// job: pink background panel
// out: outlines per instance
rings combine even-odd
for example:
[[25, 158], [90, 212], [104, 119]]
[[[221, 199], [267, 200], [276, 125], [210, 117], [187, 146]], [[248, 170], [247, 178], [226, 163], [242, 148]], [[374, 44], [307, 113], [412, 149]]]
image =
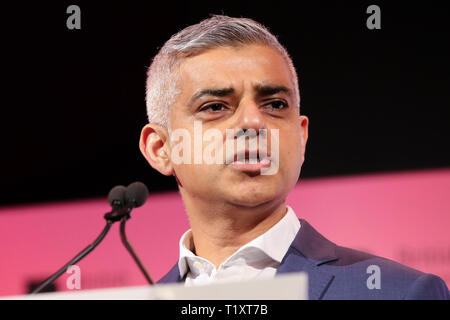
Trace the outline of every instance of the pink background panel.
[[[426, 272], [437, 274], [450, 284], [450, 169], [432, 170], [301, 180], [290, 194], [287, 201], [299, 217], [306, 219], [322, 234], [335, 243], [386, 257]], [[103, 216], [110, 208], [105, 198], [64, 202], [4, 207], [0, 209], [0, 295], [25, 294], [28, 281], [39, 281], [44, 279], [82, 250], [97, 237], [105, 223]], [[132, 244], [152, 275], [158, 281], [178, 259], [178, 239], [190, 227], [179, 192], [151, 194], [146, 205], [133, 211], [127, 226], [127, 233]], [[145, 280], [120, 241], [118, 224], [116, 224], [98, 248], [77, 264], [81, 269], [81, 289], [125, 286], [146, 285]], [[58, 290], [68, 290], [65, 285], [70, 274], [64, 274], [56, 283]]]

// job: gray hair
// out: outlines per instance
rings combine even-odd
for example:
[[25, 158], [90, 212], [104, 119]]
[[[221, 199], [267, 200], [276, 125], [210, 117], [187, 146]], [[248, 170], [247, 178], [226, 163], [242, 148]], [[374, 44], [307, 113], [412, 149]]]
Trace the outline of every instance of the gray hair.
[[265, 27], [252, 19], [244, 18], [236, 18], [220, 15], [213, 15], [212, 17], [190, 26], [173, 35], [164, 45], [153, 59], [147, 73], [146, 90], [146, 102], [148, 119], [150, 123], [155, 123], [169, 128], [169, 117], [170, 109], [180, 92], [177, 84], [179, 79], [178, 68], [180, 64], [184, 59], [201, 53], [207, 50], [223, 46], [234, 47], [250, 44], [263, 44], [274, 48], [280, 53], [287, 63], [292, 76], [296, 104], [299, 108], [300, 98], [297, 74], [292, 60], [284, 47], [280, 44], [275, 36]]

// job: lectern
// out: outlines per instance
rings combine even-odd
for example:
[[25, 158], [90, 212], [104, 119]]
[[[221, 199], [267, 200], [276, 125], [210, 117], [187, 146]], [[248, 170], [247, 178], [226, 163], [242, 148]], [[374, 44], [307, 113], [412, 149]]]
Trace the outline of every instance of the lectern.
[[222, 283], [185, 287], [184, 284], [165, 284], [150, 286], [145, 286], [105, 289], [68, 291], [56, 293], [43, 293], [32, 295], [28, 295], [5, 297], [2, 299], [37, 300], [306, 300], [308, 297], [308, 278], [306, 273], [302, 272], [298, 273], [290, 273], [277, 276], [271, 279], [255, 280]]

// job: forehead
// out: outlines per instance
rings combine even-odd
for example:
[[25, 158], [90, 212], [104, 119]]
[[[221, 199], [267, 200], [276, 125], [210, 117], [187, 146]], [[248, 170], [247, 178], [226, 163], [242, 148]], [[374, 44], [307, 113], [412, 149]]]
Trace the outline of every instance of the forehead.
[[206, 86], [221, 86], [238, 87], [245, 84], [272, 83], [286, 86], [292, 89], [293, 86], [290, 71], [286, 61], [277, 50], [268, 46], [255, 44], [238, 47], [221, 47], [208, 50], [193, 57], [188, 58], [180, 65], [180, 87], [182, 95], [189, 94]]

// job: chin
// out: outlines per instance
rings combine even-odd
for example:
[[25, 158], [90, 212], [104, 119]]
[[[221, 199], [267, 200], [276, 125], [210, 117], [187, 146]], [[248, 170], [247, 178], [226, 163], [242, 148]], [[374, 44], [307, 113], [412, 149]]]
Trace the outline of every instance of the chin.
[[243, 185], [237, 188], [236, 186], [231, 190], [232, 194], [228, 193], [228, 198], [230, 202], [236, 205], [247, 207], [255, 207], [268, 202], [275, 200], [279, 198], [281, 189], [274, 186], [270, 188], [258, 186], [251, 186], [249, 185], [245, 186]]

